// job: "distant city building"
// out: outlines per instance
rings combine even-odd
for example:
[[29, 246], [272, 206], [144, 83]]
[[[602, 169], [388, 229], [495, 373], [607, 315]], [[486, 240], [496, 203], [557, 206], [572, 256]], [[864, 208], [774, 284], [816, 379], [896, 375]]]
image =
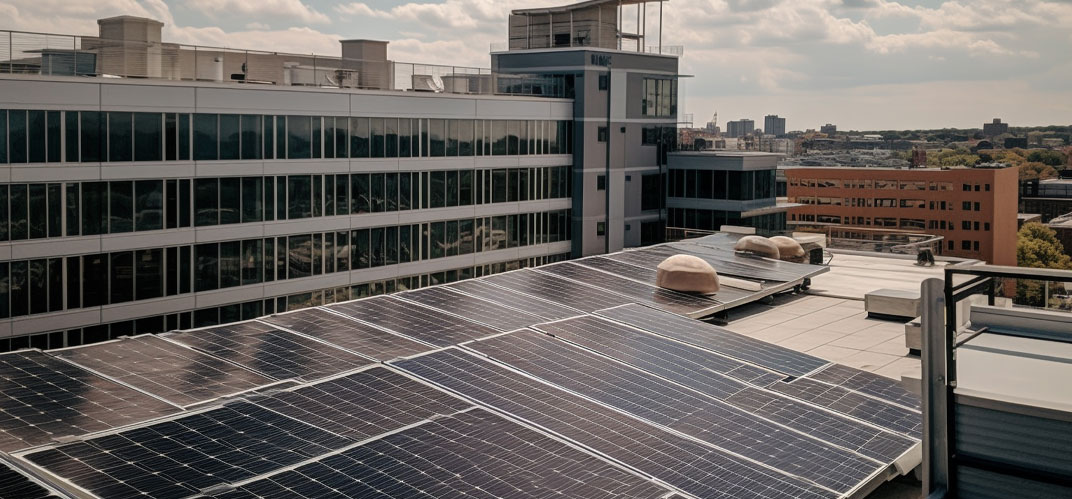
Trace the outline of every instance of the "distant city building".
[[1055, 231], [1056, 238], [1060, 241], [1063, 247], [1065, 254], [1072, 255], [1072, 212], [1058, 217], [1054, 218], [1046, 225], [1051, 229]]
[[1057, 148], [1063, 146], [1065, 143], [1064, 139], [1057, 137], [1045, 137], [1047, 138], [1042, 138], [1040, 142], [1043, 147], [1052, 148]]
[[787, 205], [776, 202], [775, 177], [780, 154], [757, 152], [704, 151], [669, 153], [667, 161], [667, 226], [706, 230], [717, 230], [723, 225], [746, 226], [766, 231], [780, 231], [785, 230]]
[[764, 119], [764, 125], [763, 127], [764, 133], [768, 135], [781, 136], [785, 135], [786, 131], [786, 122], [785, 118], [782, 118], [777, 115], [767, 115]]
[[718, 113], [716, 112], [713, 116], [712, 120], [707, 123], [705, 129], [706, 132], [715, 135], [719, 135], [721, 132], [721, 130], [717, 123], [718, 123]]
[[754, 121], [750, 119], [741, 119], [736, 121], [729, 121], [727, 124], [727, 131], [726, 135], [731, 138], [736, 138], [745, 136], [754, 132]]
[[837, 131], [836, 125], [832, 124], [825, 124], [820, 128], [820, 132], [829, 136], [835, 135]]
[[1043, 180], [1033, 179], [1020, 182], [1019, 205], [1019, 213], [1035, 213], [1040, 214], [1044, 223], [1062, 215], [1072, 212], [1072, 179], [1062, 178]]
[[926, 165], [927, 157], [927, 151], [920, 147], [912, 149], [911, 162], [912, 167], [923, 167]]
[[1002, 123], [999, 118], [994, 118], [991, 123], [985, 123], [983, 126], [983, 134], [989, 136], [995, 136], [1007, 133], [1009, 127], [1007, 123]]
[[1017, 148], [1028, 148], [1027, 137], [1008, 137], [1004, 139], [1004, 146], [1006, 149]]
[[1016, 265], [1015, 245], [1017, 226], [1016, 192], [1012, 188], [1019, 174], [1017, 168], [902, 169], [841, 167], [837, 168], [802, 168], [786, 169], [788, 202], [801, 205], [791, 210], [788, 225], [792, 228], [815, 228], [862, 227], [905, 233], [922, 233], [944, 236], [940, 254], [981, 260], [998, 265]]

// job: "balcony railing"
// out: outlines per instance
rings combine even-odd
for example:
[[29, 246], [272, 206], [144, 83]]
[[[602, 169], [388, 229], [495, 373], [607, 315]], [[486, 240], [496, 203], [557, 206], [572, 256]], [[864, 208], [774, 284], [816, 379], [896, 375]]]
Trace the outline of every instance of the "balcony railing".
[[[642, 53], [669, 55], [680, 57], [684, 55], [684, 45], [664, 45], [662, 46], [649, 46], [643, 47]], [[490, 44], [489, 48], [490, 52], [506, 52], [511, 50], [509, 42], [495, 42]], [[581, 49], [593, 47], [590, 45], [568, 45], [551, 47], [554, 49]], [[630, 47], [624, 44], [620, 50], [627, 52], [640, 52], [635, 45]], [[514, 49], [518, 51], [524, 49]]]
[[518, 95], [552, 97], [568, 97], [564, 79], [555, 76], [494, 73], [487, 68], [411, 63], [387, 60], [364, 60], [308, 54], [299, 54], [168, 43], [137, 42], [77, 36], [0, 30], [0, 73], [15, 74], [128, 78], [217, 82], [256, 85], [273, 85], [472, 94]]

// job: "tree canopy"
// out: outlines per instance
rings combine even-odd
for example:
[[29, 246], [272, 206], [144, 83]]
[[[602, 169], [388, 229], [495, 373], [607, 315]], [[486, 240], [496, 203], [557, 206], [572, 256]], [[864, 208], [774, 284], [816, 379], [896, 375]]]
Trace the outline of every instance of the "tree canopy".
[[[1018, 266], [1036, 268], [1072, 270], [1072, 257], [1065, 253], [1063, 246], [1056, 236], [1056, 232], [1039, 222], [1031, 222], [1024, 225], [1017, 234], [1017, 260]], [[1044, 306], [1044, 291], [1041, 283], [1034, 281], [1026, 281], [1022, 280], [1017, 283], [1017, 302], [1022, 304], [1036, 306]]]

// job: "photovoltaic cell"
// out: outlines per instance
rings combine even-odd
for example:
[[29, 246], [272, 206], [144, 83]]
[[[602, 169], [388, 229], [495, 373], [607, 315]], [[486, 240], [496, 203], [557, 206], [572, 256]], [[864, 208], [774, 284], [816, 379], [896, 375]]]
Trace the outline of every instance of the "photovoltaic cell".
[[[691, 388], [751, 413], [869, 457], [891, 462], [915, 445], [915, 441], [812, 406], [757, 388], [776, 381], [782, 376], [769, 377], [770, 372], [660, 336], [595, 317], [588, 316], [552, 323], [537, 325], [538, 329]], [[749, 375], [758, 371], [761, 376]], [[747, 384], [737, 379], [752, 382]]]
[[651, 374], [630, 368], [546, 335], [528, 329], [468, 345], [469, 347], [527, 373], [647, 420], [676, 430], [718, 447], [843, 493], [848, 493], [882, 468], [882, 464], [815, 438], [811, 438], [712, 398], [702, 396]]
[[210, 328], [176, 333], [168, 333], [165, 337], [280, 380], [293, 378], [314, 379], [325, 377], [372, 363], [369, 359], [303, 336], [281, 330], [271, 325], [255, 321], [249, 321]]
[[264, 317], [261, 321], [281, 326], [380, 361], [417, 354], [430, 350], [429, 346], [364, 323], [359, 322], [319, 308], [308, 308], [292, 312]]
[[499, 330], [433, 309], [387, 296], [379, 297], [332, 305], [327, 308], [391, 331], [437, 346], [447, 346], [500, 333]]
[[314, 426], [358, 441], [439, 415], [448, 415], [469, 408], [471, 404], [403, 375], [381, 367], [371, 369], [343, 377], [323, 381], [313, 385], [249, 399], [257, 404]]
[[159, 337], [147, 335], [56, 351], [53, 354], [162, 398], [181, 407], [255, 388], [273, 380], [216, 357], [170, 342]]
[[630, 298], [565, 279], [527, 269], [494, 275], [483, 279], [483, 281], [495, 285], [589, 312], [603, 308], [611, 307], [633, 302]]
[[628, 296], [639, 302], [648, 303], [660, 309], [679, 314], [689, 314], [718, 306], [719, 302], [697, 295], [689, 295], [624, 278], [570, 262], [563, 262], [541, 267], [537, 272], [544, 272], [581, 282], [588, 285]]
[[771, 384], [769, 389], [863, 420], [887, 429], [905, 434], [918, 439], [922, 434], [922, 418], [921, 413], [895, 405], [840, 387], [802, 377], [787, 382], [781, 381]]
[[806, 264], [774, 260], [767, 258], [739, 255], [732, 251], [726, 251], [688, 242], [678, 242], [652, 248], [653, 251], [661, 251], [691, 254], [706, 260], [713, 265], [720, 265], [726, 269], [726, 274], [769, 281], [778, 281], [785, 282], [800, 279], [821, 269], [817, 266]]
[[449, 349], [393, 363], [401, 368], [495, 408], [524, 419], [636, 468], [686, 492], [703, 497], [732, 498], [800, 498], [833, 497], [839, 495], [795, 478], [653, 426], [614, 410], [453, 349]]
[[921, 409], [920, 398], [907, 390], [895, 380], [872, 373], [841, 365], [835, 364], [809, 376], [814, 379], [853, 390], [917, 410]]
[[49, 499], [58, 497], [45, 487], [36, 481], [4, 463], [0, 461], [0, 498], [37, 499]]
[[515, 291], [486, 283], [481, 280], [467, 280], [447, 285], [450, 289], [479, 297], [486, 300], [510, 306], [524, 311], [530, 314], [537, 316], [546, 321], [557, 320], [580, 315], [584, 313], [579, 310], [552, 302], [540, 299]]
[[802, 376], [830, 363], [825, 360], [738, 334], [722, 328], [698, 321], [635, 304], [606, 310], [599, 310], [596, 314], [681, 341], [717, 352], [721, 354], [794, 376]]
[[333, 497], [382, 497], [431, 498], [435, 497], [582, 498], [657, 498], [668, 494], [667, 490], [544, 435], [482, 410], [472, 411], [431, 421], [319, 460], [245, 485], [231, 492], [217, 496], [221, 499], [295, 497], [310, 498]]
[[67, 362], [38, 351], [20, 351], [0, 355], [0, 450], [11, 451], [48, 443], [55, 438], [83, 434], [135, 423], [177, 412], [179, 408], [133, 389], [106, 379]]
[[401, 293], [398, 297], [413, 301], [425, 306], [451, 312], [469, 319], [489, 325], [503, 331], [509, 331], [530, 326], [544, 320], [540, 317], [479, 298], [453, 291], [445, 287], [437, 286]]
[[29, 461], [101, 497], [137, 497], [141, 494], [161, 498], [190, 496], [205, 488], [246, 479], [304, 461], [350, 444], [350, 440], [246, 402], [239, 402], [198, 414], [64, 445], [26, 455]]

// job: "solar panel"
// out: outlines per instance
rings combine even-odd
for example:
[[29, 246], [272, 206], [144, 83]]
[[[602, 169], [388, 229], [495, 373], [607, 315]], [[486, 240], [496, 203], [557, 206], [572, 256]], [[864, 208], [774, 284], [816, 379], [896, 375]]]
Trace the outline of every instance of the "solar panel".
[[734, 252], [709, 247], [688, 242], [677, 242], [651, 248], [654, 250], [690, 254], [706, 260], [713, 265], [720, 265], [727, 275], [735, 275], [768, 281], [778, 281], [785, 282], [800, 279], [821, 270], [821, 267], [807, 264], [782, 261], [746, 255], [739, 255]]
[[417, 354], [430, 350], [429, 346], [389, 332], [380, 328], [353, 320], [319, 308], [309, 308], [291, 312], [265, 317], [258, 320], [284, 327], [288, 329], [349, 350], [380, 361]]
[[698, 496], [725, 498], [797, 498], [838, 497], [836, 493], [808, 484], [802, 480], [669, 432], [588, 400], [550, 386], [505, 368], [453, 349], [448, 349], [392, 363], [399, 367], [487, 405], [521, 418], [620, 461], [684, 491]]
[[544, 321], [540, 317], [479, 298], [453, 291], [448, 288], [436, 286], [402, 293], [396, 296], [433, 308], [443, 311], [448, 311], [472, 320], [486, 324], [503, 331], [510, 331]]
[[15, 469], [11, 467], [6, 463], [0, 461], [0, 498], [36, 499], [57, 498], [50, 490], [35, 480]]
[[627, 306], [598, 311], [596, 314], [681, 341], [717, 352], [721, 354], [794, 376], [802, 376], [828, 364], [825, 360], [745, 336], [699, 321], [637, 305]]
[[[615, 260], [605, 257], [590, 257], [570, 262], [604, 271], [619, 276], [641, 281], [654, 286], [657, 282], [657, 275], [656, 264], [646, 267]], [[716, 301], [724, 303], [731, 303], [749, 298], [755, 295], [755, 292], [723, 285], [718, 292], [707, 297]]]
[[403, 427], [410, 424], [439, 415], [448, 415], [469, 408], [470, 404], [411, 378], [383, 367], [374, 368], [295, 389], [249, 398], [253, 402], [295, 419], [358, 441]]
[[[782, 378], [767, 371], [660, 336], [599, 318], [589, 316], [535, 326], [540, 330], [673, 381], [728, 403], [736, 407], [823, 440], [877, 459], [892, 461], [915, 445], [915, 441], [795, 400], [756, 388], [767, 385]], [[749, 375], [757, 371], [761, 376]], [[751, 385], [736, 380], [750, 381]]]
[[666, 380], [621, 364], [532, 330], [524, 330], [467, 345], [471, 348], [527, 373], [649, 421], [671, 428], [728, 451], [768, 465], [842, 493], [848, 493], [882, 468], [882, 464], [813, 437], [803, 435], [712, 398], [702, 396]]
[[540, 267], [539, 271], [578, 281], [591, 286], [628, 296], [639, 302], [649, 303], [660, 309], [679, 314], [690, 314], [717, 307], [719, 302], [702, 296], [685, 294], [628, 279], [569, 262], [564, 262]]
[[458, 291], [500, 304], [504, 304], [539, 317], [544, 320], [557, 320], [580, 315], [584, 313], [579, 310], [508, 289], [486, 283], [481, 280], [465, 280], [445, 286], [453, 290]]
[[218, 357], [241, 365], [276, 379], [300, 378], [315, 379], [332, 375], [372, 363], [370, 359], [362, 357], [333, 346], [256, 321], [248, 321], [210, 328], [166, 334], [166, 338], [198, 349]]
[[617, 497], [653, 499], [667, 495], [668, 490], [537, 432], [482, 410], [476, 410], [428, 422], [296, 468], [244, 485], [235, 491], [217, 496], [221, 498], [270, 497], [424, 497], [594, 498]]
[[856, 391], [898, 404], [907, 407], [920, 410], [921, 405], [919, 396], [908, 391], [897, 381], [883, 376], [841, 365], [834, 364], [808, 377]]
[[350, 440], [246, 402], [240, 402], [169, 421], [76, 442], [28, 454], [26, 460], [101, 497], [135, 497], [141, 494], [153, 497], [186, 497], [212, 486], [241, 480], [288, 466], [348, 445]]
[[777, 392], [791, 396], [828, 409], [866, 421], [886, 429], [899, 432], [919, 439], [922, 434], [922, 417], [920, 413], [840, 387], [820, 382], [804, 376], [787, 382], [780, 381], [772, 384], [768, 388]]
[[332, 305], [327, 308], [391, 331], [437, 346], [447, 346], [500, 333], [500, 331], [453, 315], [388, 296], [379, 296], [373, 298]]
[[483, 279], [485, 282], [588, 312], [633, 302], [630, 298], [565, 279], [527, 269], [494, 275]]
[[270, 379], [219, 358], [185, 347], [152, 335], [145, 335], [51, 352], [56, 355], [181, 406], [185, 406], [252, 389], [273, 382]]
[[0, 450], [11, 451], [48, 443], [57, 438], [113, 428], [146, 420], [177, 412], [179, 408], [153, 397], [97, 375], [70, 363], [37, 351], [27, 350], [0, 355]]

